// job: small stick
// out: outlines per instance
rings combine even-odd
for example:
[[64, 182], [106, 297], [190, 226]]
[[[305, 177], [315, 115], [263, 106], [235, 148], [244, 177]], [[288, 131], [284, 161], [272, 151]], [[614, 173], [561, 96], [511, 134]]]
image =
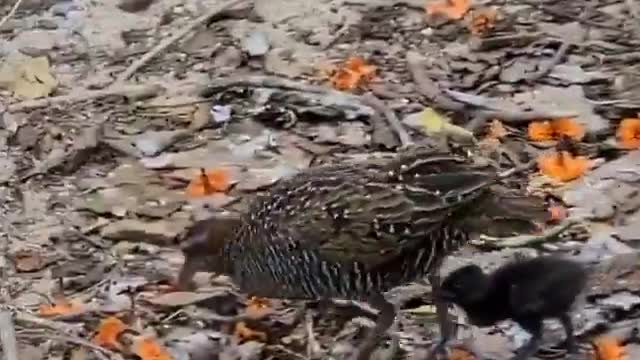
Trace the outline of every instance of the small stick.
[[484, 235], [480, 235], [480, 240], [470, 242], [475, 245], [485, 246], [493, 249], [520, 247], [535, 245], [549, 241], [555, 238], [564, 231], [580, 223], [579, 219], [567, 219], [558, 225], [546, 230], [540, 234], [534, 235], [521, 235], [510, 237], [493, 237]]
[[73, 92], [69, 94], [46, 98], [23, 101], [15, 104], [10, 105], [6, 108], [11, 113], [27, 111], [67, 103], [71, 104], [89, 100], [93, 100], [110, 96], [118, 95], [132, 98], [149, 97], [153, 96], [159, 93], [163, 88], [159, 85], [131, 85], [111, 86], [105, 89], [95, 90], [85, 90]]
[[407, 147], [413, 143], [409, 135], [396, 115], [383, 101], [377, 98], [373, 93], [369, 92], [362, 96], [363, 103], [370, 106], [375, 110], [383, 114], [387, 120], [389, 126], [396, 134], [399, 140], [402, 147]]
[[556, 65], [558, 65], [567, 53], [569, 49], [571, 44], [567, 41], [563, 41], [559, 47], [554, 55], [550, 61], [542, 66], [538, 71], [527, 78], [526, 80], [530, 82], [534, 82], [545, 76], [551, 72]]
[[245, 3], [246, 0], [231, 0], [216, 7], [191, 22], [171, 36], [163, 40], [152, 49], [130, 65], [126, 70], [119, 75], [113, 85], [121, 83], [127, 80], [136, 72], [153, 58], [177, 41], [182, 38], [195, 29], [195, 28], [204, 24], [210, 19], [219, 13], [230, 8], [240, 4]]
[[8, 20], [8, 19], [12, 17], [16, 12], [23, 0], [17, 0], [16, 2], [8, 14], [1, 20], [0, 21], [0, 29]]

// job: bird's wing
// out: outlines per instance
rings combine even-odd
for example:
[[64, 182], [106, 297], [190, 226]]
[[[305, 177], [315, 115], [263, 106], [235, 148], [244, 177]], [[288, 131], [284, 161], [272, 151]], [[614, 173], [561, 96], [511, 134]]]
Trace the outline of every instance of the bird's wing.
[[477, 198], [487, 186], [495, 180], [495, 171], [475, 166], [469, 159], [445, 154], [421, 153], [404, 154], [382, 165], [373, 165], [322, 167], [285, 181], [274, 187], [265, 206], [256, 210], [258, 214], [270, 219], [272, 227], [270, 231], [282, 234], [276, 238], [285, 241], [294, 241], [298, 248], [314, 252], [322, 258], [333, 262], [344, 263], [359, 262], [366, 268], [373, 268], [395, 258], [402, 253], [425, 245], [428, 234], [439, 229], [456, 210]]

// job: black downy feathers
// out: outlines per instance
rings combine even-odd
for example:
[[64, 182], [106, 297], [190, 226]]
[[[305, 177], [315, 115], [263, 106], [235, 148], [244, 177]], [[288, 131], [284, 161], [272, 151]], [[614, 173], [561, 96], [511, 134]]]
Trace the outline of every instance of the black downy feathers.
[[580, 263], [552, 256], [545, 256], [536, 258], [517, 261], [504, 265], [492, 273], [486, 274], [477, 265], [468, 265], [454, 271], [445, 278], [442, 284], [440, 297], [457, 305], [465, 311], [471, 323], [477, 326], [491, 326], [502, 320], [511, 319], [532, 335], [531, 340], [520, 349], [514, 359], [523, 360], [534, 354], [539, 349], [543, 328], [543, 320], [547, 318], [558, 318], [565, 329], [567, 349], [571, 352], [577, 351], [573, 331], [573, 327], [569, 313], [578, 296], [585, 287], [587, 280], [587, 271]]

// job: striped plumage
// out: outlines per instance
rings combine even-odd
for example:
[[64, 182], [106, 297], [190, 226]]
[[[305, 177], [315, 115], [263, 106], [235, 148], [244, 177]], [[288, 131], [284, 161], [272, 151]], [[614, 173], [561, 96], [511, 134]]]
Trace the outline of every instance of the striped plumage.
[[[513, 215], [519, 221], [537, 220], [546, 215], [545, 205], [541, 198], [503, 193], [494, 184], [500, 179], [495, 169], [486, 165], [475, 164], [470, 158], [434, 152], [427, 148], [412, 148], [391, 159], [365, 161], [354, 164], [328, 165], [309, 169], [290, 178], [281, 180], [264, 195], [252, 202], [247, 213], [237, 219], [225, 220], [225, 226], [234, 230], [222, 231], [215, 220], [208, 220], [191, 229], [183, 246], [187, 259], [178, 283], [186, 284], [197, 269], [229, 274], [240, 288], [256, 296], [295, 299], [325, 299], [332, 298], [369, 300], [394, 287], [423, 277], [439, 267], [445, 256], [465, 243], [470, 233], [484, 232], [492, 221], [504, 220]], [[486, 212], [493, 212], [496, 216], [482, 217]]]

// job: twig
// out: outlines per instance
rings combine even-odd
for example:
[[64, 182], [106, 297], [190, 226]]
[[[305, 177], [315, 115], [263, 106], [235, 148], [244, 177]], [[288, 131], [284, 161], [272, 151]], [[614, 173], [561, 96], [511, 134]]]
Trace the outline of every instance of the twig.
[[79, 324], [75, 327], [69, 324], [54, 321], [46, 319], [21, 311], [16, 311], [15, 315], [15, 319], [17, 323], [24, 323], [33, 324], [38, 326], [43, 327], [57, 331], [66, 335], [71, 335], [77, 333], [81, 330], [82, 326], [83, 325]]
[[471, 241], [472, 244], [495, 249], [531, 246], [550, 241], [557, 238], [559, 234], [581, 222], [577, 219], [567, 219], [560, 224], [544, 231], [540, 234], [534, 235], [521, 235], [510, 237], [492, 237], [481, 234], [479, 240]]
[[8, 19], [12, 17], [16, 12], [23, 0], [17, 0], [16, 2], [8, 14], [1, 20], [0, 21], [0, 29], [8, 20]]
[[412, 51], [408, 51], [406, 55], [406, 60], [408, 69], [412, 76], [413, 80], [416, 85], [417, 91], [431, 101], [435, 103], [439, 106], [447, 110], [457, 111], [461, 111], [465, 109], [465, 104], [455, 101], [444, 95], [437, 84], [432, 81], [423, 67], [422, 60], [422, 56], [416, 52]]
[[246, 0], [231, 0], [216, 7], [191, 22], [171, 36], [166, 38], [144, 55], [134, 62], [123, 72], [119, 75], [113, 85], [121, 83], [127, 80], [139, 69], [146, 64], [153, 58], [177, 41], [185, 36], [197, 27], [207, 23], [208, 20], [221, 12], [235, 6], [246, 2]]
[[310, 93], [334, 95], [356, 100], [361, 98], [356, 95], [328, 88], [323, 86], [307, 84], [284, 78], [272, 76], [261, 76], [246, 76], [219, 78], [212, 81], [212, 84], [207, 86], [200, 90], [201, 97], [210, 97], [216, 93], [232, 87], [254, 87], [275, 88], [285, 90], [290, 90]]
[[558, 65], [567, 53], [571, 45], [569, 42], [563, 40], [558, 48], [556, 52], [549, 62], [545, 64], [536, 72], [527, 77], [526, 81], [531, 83], [536, 81], [550, 73], [556, 65]]
[[399, 140], [402, 147], [407, 147], [413, 143], [409, 135], [396, 115], [383, 101], [378, 99], [373, 93], [369, 92], [362, 96], [363, 104], [368, 105], [378, 112], [382, 113], [385, 117], [387, 121], [389, 126], [395, 133]]
[[73, 104], [78, 102], [103, 98], [110, 96], [122, 96], [135, 99], [154, 96], [163, 90], [162, 86], [155, 84], [148, 84], [144, 85], [129, 85], [111, 86], [105, 89], [97, 90], [83, 90], [64, 95], [52, 97], [25, 101], [7, 106], [8, 112], [21, 112], [67, 103]]

